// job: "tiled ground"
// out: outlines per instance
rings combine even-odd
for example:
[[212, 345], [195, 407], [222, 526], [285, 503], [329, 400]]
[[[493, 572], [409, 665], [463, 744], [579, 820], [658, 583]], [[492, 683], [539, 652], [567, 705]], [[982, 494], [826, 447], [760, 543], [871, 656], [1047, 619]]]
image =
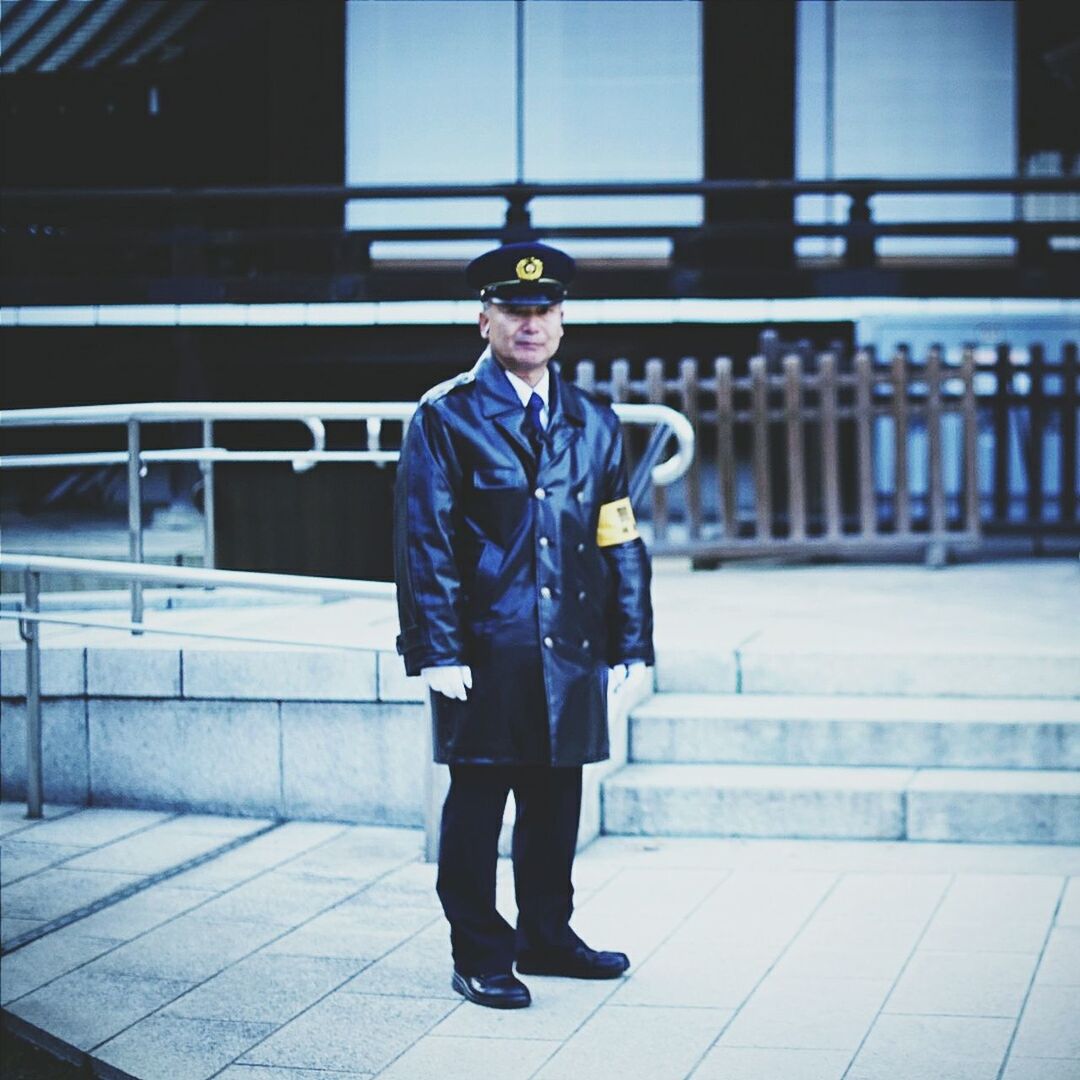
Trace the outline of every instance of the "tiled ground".
[[[133, 811], [51, 809], [44, 822], [27, 823], [20, 804], [0, 806], [5, 934], [8, 938], [102, 895], [102, 883], [157, 882], [6, 955], [0, 965], [5, 1023], [42, 1030], [97, 1062], [142, 1079], [314, 1080], [493, 1077], [785, 1080], [1079, 1080], [1080, 1054], [1080, 848], [760, 840], [599, 840], [578, 858], [576, 928], [597, 947], [625, 948], [635, 962], [627, 978], [605, 984], [531, 977], [532, 1009], [503, 1013], [466, 1004], [450, 990], [447, 934], [433, 890], [434, 869], [418, 861], [419, 832], [293, 821], [256, 836], [267, 822]], [[151, 880], [210, 846], [248, 835], [255, 837], [191, 870]], [[501, 907], [513, 916], [509, 866], [500, 867]]]

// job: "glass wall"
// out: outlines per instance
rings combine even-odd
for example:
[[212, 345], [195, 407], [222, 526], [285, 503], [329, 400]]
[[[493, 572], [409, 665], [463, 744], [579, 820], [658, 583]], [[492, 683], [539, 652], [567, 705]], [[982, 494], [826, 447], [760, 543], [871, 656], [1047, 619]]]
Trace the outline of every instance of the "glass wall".
[[[348, 183], [424, 183], [700, 179], [702, 175], [700, 4], [695, 0], [526, 0], [521, 6], [508, 0], [431, 0], [407, 4], [394, 0], [350, 0], [347, 13], [346, 179]], [[700, 223], [703, 208], [697, 198], [613, 199], [540, 199], [533, 206], [535, 224]], [[460, 203], [446, 200], [351, 205], [348, 224], [385, 226], [501, 224], [504, 204], [500, 200]], [[565, 244], [577, 254], [628, 253], [665, 256], [667, 242]], [[393, 245], [374, 254], [435, 254], [430, 245]], [[488, 246], [481, 243], [438, 247], [438, 254], [460, 257]]]
[[[799, 179], [846, 177], [961, 177], [1013, 175], [1017, 165], [1015, 17], [1014, 0], [800, 0], [797, 12], [796, 172]], [[1014, 210], [1011, 196], [879, 196], [871, 205], [877, 220], [1008, 219]], [[1012, 240], [893, 238], [878, 242], [881, 255], [1011, 253]], [[800, 198], [797, 212], [803, 221], [845, 220], [847, 199]], [[803, 240], [799, 249], [806, 254], [840, 253], [839, 242]]]

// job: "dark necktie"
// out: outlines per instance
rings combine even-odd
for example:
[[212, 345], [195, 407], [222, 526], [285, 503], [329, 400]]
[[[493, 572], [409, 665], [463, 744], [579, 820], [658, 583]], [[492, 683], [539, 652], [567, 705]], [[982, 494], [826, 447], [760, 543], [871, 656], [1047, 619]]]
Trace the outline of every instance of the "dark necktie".
[[538, 394], [533, 393], [525, 407], [526, 413], [526, 431], [536, 447], [543, 443], [545, 436], [545, 430], [541, 418], [541, 412], [544, 403]]

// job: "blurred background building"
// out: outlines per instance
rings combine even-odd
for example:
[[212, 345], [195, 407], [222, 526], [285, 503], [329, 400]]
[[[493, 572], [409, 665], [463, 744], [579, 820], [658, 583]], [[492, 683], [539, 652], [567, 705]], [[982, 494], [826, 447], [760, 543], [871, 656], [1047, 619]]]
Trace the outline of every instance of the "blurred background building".
[[[737, 379], [759, 353], [773, 377], [792, 353], [812, 376], [824, 351], [848, 374], [861, 347], [887, 362], [902, 343], [917, 366], [936, 342], [957, 372], [967, 345], [979, 370], [982, 523], [1034, 539], [1076, 534], [1075, 354], [1080, 273], [1080, 7], [1033, 0], [633, 0], [329, 0], [315, 4], [297, 0], [5, 0], [0, 6], [0, 88], [3, 100], [2, 226], [3, 408], [133, 401], [412, 400], [426, 387], [469, 364], [477, 349], [474, 308], [460, 271], [465, 260], [501, 239], [543, 236], [581, 260], [563, 361], [591, 360], [601, 390], [626, 376], [629, 396], [647, 396], [646, 360], [661, 360], [662, 395], [677, 403], [679, 359], [698, 357], [705, 394], [715, 357], [730, 356]], [[6, 512], [120, 505], [123, 475], [102, 468], [62, 478], [49, 469], [8, 474]], [[151, 468], [147, 507], [199, 505], [198, 470]], [[43, 430], [6, 432], [5, 451], [66, 448], [76, 436]], [[877, 424], [879, 493], [887, 502], [898, 435]], [[694, 531], [682, 496], [673, 496], [672, 516]], [[961, 469], [946, 437], [945, 478]], [[915, 467], [914, 488], [926, 491], [930, 468]], [[254, 442], [283, 437], [266, 425]]]

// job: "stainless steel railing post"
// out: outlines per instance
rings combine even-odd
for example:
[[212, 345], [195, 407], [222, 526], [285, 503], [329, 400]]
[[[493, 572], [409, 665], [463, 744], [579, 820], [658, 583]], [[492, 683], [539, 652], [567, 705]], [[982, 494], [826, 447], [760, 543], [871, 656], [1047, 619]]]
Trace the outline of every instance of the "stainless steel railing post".
[[[139, 420], [131, 417], [127, 422], [128, 446], [128, 500], [129, 556], [131, 562], [143, 563], [141, 433]], [[141, 623], [143, 619], [143, 586], [141, 581], [132, 580], [130, 584], [131, 618], [132, 623]]]
[[[216, 567], [215, 480], [215, 463], [211, 460], [202, 460], [199, 464], [203, 480], [204, 567], [211, 569]], [[214, 447], [213, 419], [204, 419], [202, 423], [203, 443], [204, 450]]]
[[[26, 773], [27, 818], [41, 819], [43, 810], [41, 686], [41, 671], [39, 629], [37, 622], [26, 620], [20, 622], [20, 635], [26, 644], [26, 698], [27, 702], [26, 729], [27, 766]], [[29, 613], [38, 613], [39, 607], [40, 573], [26, 568], [24, 572], [24, 608]]]

